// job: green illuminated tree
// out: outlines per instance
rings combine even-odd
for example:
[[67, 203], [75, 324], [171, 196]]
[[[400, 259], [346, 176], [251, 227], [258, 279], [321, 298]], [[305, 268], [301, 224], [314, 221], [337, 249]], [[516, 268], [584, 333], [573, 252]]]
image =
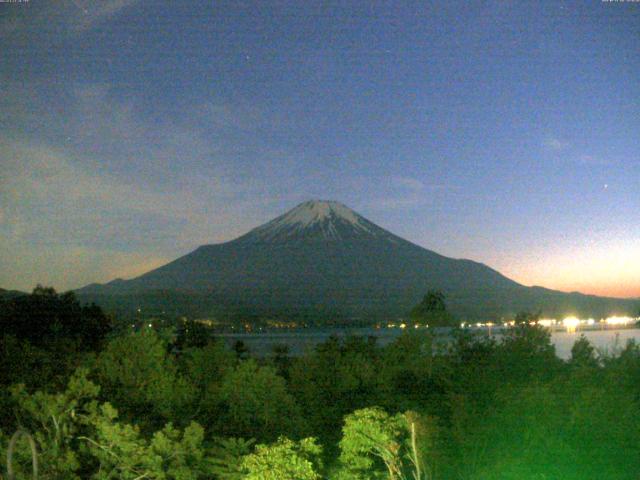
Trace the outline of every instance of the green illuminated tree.
[[233, 370], [226, 374], [221, 383], [218, 396], [219, 426], [224, 433], [232, 436], [255, 437], [260, 440], [273, 440], [280, 435], [296, 435], [305, 429], [304, 422], [299, 406], [288, 391], [285, 380], [276, 373], [275, 368], [268, 366], [260, 366], [253, 360], [247, 360], [239, 363]]
[[106, 397], [126, 416], [127, 420], [140, 422], [146, 420], [151, 422], [155, 428], [162, 425], [168, 420], [179, 421], [186, 417], [185, 413], [194, 400], [195, 388], [178, 370], [173, 357], [167, 351], [168, 342], [152, 329], [143, 329], [142, 331], [114, 338], [99, 355], [96, 364], [96, 375]]
[[[210, 478], [212, 473], [212, 458], [203, 446], [204, 430], [200, 425], [192, 422], [182, 431], [168, 424], [148, 437], [143, 436], [138, 426], [118, 422], [118, 411], [108, 403], [99, 404], [96, 399], [100, 388], [87, 379], [87, 370], [80, 369], [71, 378], [65, 391], [56, 394], [39, 391], [29, 394], [21, 384], [12, 387], [11, 392], [19, 427], [31, 433], [37, 445], [40, 478], [67, 480], [91, 478], [95, 480], [135, 479], [196, 480]], [[30, 453], [24, 444], [15, 453], [15, 464], [25, 465], [30, 462]], [[17, 478], [31, 478], [20, 473]], [[0, 450], [7, 445], [4, 441]]]
[[336, 478], [403, 480], [409, 478], [420, 480], [429, 478], [430, 472], [426, 460], [428, 456], [426, 450], [434, 447], [435, 425], [431, 419], [422, 418], [414, 412], [409, 412], [392, 416], [378, 406], [355, 411], [346, 417], [340, 447], [340, 464], [344, 467]]
[[372, 404], [379, 404], [380, 361], [379, 352], [374, 343], [362, 338], [354, 338], [343, 341], [337, 338], [332, 338], [317, 346], [316, 351], [301, 358], [295, 359], [290, 371], [289, 387], [299, 404], [305, 406], [305, 413], [313, 432], [324, 442], [338, 442], [342, 418], [349, 413]]
[[262, 444], [256, 446], [255, 452], [244, 457], [241, 466], [244, 480], [317, 480], [321, 478], [319, 472], [322, 466], [321, 459], [322, 449], [316, 442], [314, 438], [305, 438], [297, 443], [285, 437], [280, 437], [275, 443], [267, 445]]
[[242, 469], [242, 464], [245, 456], [251, 453], [251, 448], [255, 439], [246, 440], [242, 438], [230, 437], [218, 437], [214, 439], [211, 449], [211, 471], [218, 480], [242, 480], [244, 475]]
[[[79, 437], [91, 429], [90, 424], [94, 421], [96, 404], [95, 399], [99, 391], [99, 387], [87, 380], [87, 371], [81, 368], [70, 378], [66, 390], [60, 393], [48, 393], [40, 391], [30, 394], [23, 385], [15, 385], [10, 388], [11, 396], [18, 421], [18, 427], [31, 433], [37, 443], [38, 460], [43, 478], [58, 478], [79, 479], [82, 466]], [[25, 452], [17, 451], [18, 458], [23, 457]], [[2, 447], [7, 446], [4, 441]], [[26, 452], [30, 458], [30, 452]]]
[[101, 413], [96, 423], [94, 437], [85, 437], [89, 451], [99, 462], [99, 467], [92, 478], [96, 480], [138, 480], [144, 478], [174, 480], [196, 480], [210, 477], [211, 469], [210, 461], [203, 446], [204, 429], [196, 423], [191, 423], [182, 432], [168, 423], [162, 430], [155, 432], [149, 441], [140, 434], [138, 427], [116, 422], [117, 412], [108, 404], [101, 406]]

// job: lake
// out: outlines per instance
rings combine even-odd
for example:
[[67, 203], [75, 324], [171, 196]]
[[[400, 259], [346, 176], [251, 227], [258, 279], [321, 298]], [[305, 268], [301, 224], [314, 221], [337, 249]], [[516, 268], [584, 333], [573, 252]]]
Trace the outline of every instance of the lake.
[[[245, 333], [216, 334], [216, 337], [223, 339], [229, 346], [240, 339], [249, 349], [252, 354], [258, 356], [270, 355], [274, 346], [285, 345], [289, 348], [289, 353], [294, 356], [300, 356], [306, 351], [313, 349], [316, 345], [325, 341], [332, 335], [343, 338], [350, 335], [371, 336], [377, 338], [377, 344], [383, 346], [388, 344], [406, 332], [400, 329], [388, 329], [359, 328], [355, 329], [305, 329], [283, 332]], [[556, 348], [557, 356], [563, 359], [570, 358], [572, 345], [583, 334], [598, 350], [611, 352], [618, 348], [624, 347], [629, 339], [635, 339], [640, 342], [640, 329], [606, 329], [604, 330], [590, 330], [574, 332], [556, 331], [552, 333], [551, 339]], [[444, 341], [449, 337], [445, 335], [437, 337]]]

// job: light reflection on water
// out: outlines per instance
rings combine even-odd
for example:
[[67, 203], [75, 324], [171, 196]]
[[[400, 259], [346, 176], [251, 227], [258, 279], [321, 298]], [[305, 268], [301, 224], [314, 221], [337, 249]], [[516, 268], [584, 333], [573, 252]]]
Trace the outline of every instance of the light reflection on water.
[[[261, 356], [270, 355], [274, 346], [286, 345], [291, 355], [298, 356], [311, 349], [317, 344], [327, 340], [332, 334], [342, 338], [349, 335], [372, 336], [376, 337], [378, 345], [385, 346], [404, 333], [401, 329], [384, 329], [360, 328], [350, 330], [328, 329], [309, 329], [284, 332], [229, 334], [221, 334], [217, 335], [230, 345], [237, 340], [243, 341], [253, 355]], [[561, 331], [552, 332], [552, 342], [556, 347], [556, 354], [563, 359], [569, 359], [574, 342], [584, 335], [596, 349], [610, 353], [614, 353], [624, 347], [629, 339], [634, 339], [640, 343], [640, 329], [608, 329], [571, 332]]]

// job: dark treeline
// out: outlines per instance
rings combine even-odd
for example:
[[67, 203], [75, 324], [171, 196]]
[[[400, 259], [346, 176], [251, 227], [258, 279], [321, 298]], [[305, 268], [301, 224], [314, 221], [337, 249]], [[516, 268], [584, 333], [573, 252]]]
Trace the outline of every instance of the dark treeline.
[[[410, 332], [382, 348], [370, 337], [332, 338], [303, 356], [292, 358], [285, 347], [275, 348], [270, 358], [256, 359], [242, 349], [231, 350], [188, 325], [179, 330], [143, 328], [135, 332], [111, 329], [112, 321], [96, 306], [81, 306], [72, 294], [58, 294], [51, 289], [37, 288], [32, 295], [0, 301], [2, 381], [0, 428], [0, 458], [4, 472], [8, 439], [19, 429], [29, 432], [37, 442], [40, 478], [55, 479], [323, 479], [636, 479], [640, 470], [640, 346], [632, 342], [615, 354], [601, 355], [583, 338], [576, 342], [569, 362], [557, 358], [547, 330], [522, 322], [497, 340], [460, 331], [444, 350], [425, 333]], [[28, 443], [20, 441], [12, 459], [18, 478], [31, 478]]]

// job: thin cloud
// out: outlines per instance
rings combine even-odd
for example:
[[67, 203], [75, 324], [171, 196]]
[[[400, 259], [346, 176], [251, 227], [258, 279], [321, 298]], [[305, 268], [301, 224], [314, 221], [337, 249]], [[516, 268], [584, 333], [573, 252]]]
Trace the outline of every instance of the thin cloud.
[[[235, 174], [225, 156], [226, 145], [210, 145], [198, 126], [174, 119], [163, 124], [148, 121], [137, 113], [134, 103], [113, 98], [107, 85], [86, 85], [72, 89], [66, 111], [50, 119], [46, 109], [38, 109], [38, 101], [24, 96], [10, 108], [15, 128], [0, 132], [0, 158], [4, 158], [0, 190], [0, 265], [0, 286], [31, 288], [33, 283], [44, 282], [61, 289], [74, 288], [90, 282], [135, 275], [185, 253], [199, 245], [227, 241], [253, 228], [262, 219], [255, 206], [273, 203], [279, 198], [278, 188], [269, 185], [268, 180], [244, 179]], [[41, 111], [43, 130], [36, 139], [27, 137], [20, 125], [31, 120], [32, 111]], [[224, 128], [236, 128], [231, 121]], [[29, 264], [28, 258], [42, 258]], [[52, 261], [52, 256], [66, 261]]]
[[219, 237], [220, 233], [211, 229], [222, 221], [235, 219], [239, 213], [235, 207], [242, 208], [245, 202], [237, 197], [251, 194], [249, 187], [217, 177], [184, 176], [181, 183], [187, 188], [180, 190], [164, 190], [140, 184], [134, 178], [127, 182], [118, 177], [89, 167], [77, 161], [67, 152], [49, 147], [13, 143], [5, 138], [0, 154], [8, 160], [4, 167], [4, 179], [0, 193], [4, 206], [4, 224], [13, 223], [18, 226], [16, 231], [20, 238], [45, 241], [52, 235], [69, 239], [75, 238], [79, 243], [94, 243], [97, 229], [111, 229], [109, 236], [127, 238], [132, 244], [145, 244], [145, 235], [160, 231], [165, 246], [186, 244], [212, 236]]
[[[362, 191], [371, 191], [372, 186], [375, 185], [380, 194], [365, 205], [366, 208], [373, 210], [392, 210], [422, 207], [427, 205], [431, 208], [435, 208], [438, 203], [444, 196], [459, 193], [457, 188], [440, 182], [425, 182], [415, 177], [397, 176], [393, 176], [389, 178], [377, 178], [363, 179]], [[381, 185], [385, 185], [385, 188], [380, 188]]]
[[12, 5], [10, 13], [0, 19], [0, 39], [7, 39], [27, 41], [31, 34], [47, 30], [58, 35], [67, 34], [77, 34], [92, 28], [103, 22], [114, 18], [139, 2], [141, 0], [60, 0], [48, 3], [36, 2]]
[[403, 177], [395, 176], [397, 177], [392, 177], [391, 181], [396, 185], [402, 188], [406, 188], [407, 190], [414, 191], [422, 191], [425, 187], [424, 183], [416, 178], [408, 177]]
[[588, 154], [581, 154], [576, 152], [577, 148], [572, 148], [572, 144], [565, 140], [555, 137], [549, 137], [543, 140], [542, 144], [545, 149], [558, 153], [563, 152], [562, 156], [561, 161], [583, 166], [612, 166], [618, 163], [614, 160], [604, 158]]
[[568, 142], [555, 137], [550, 137], [543, 140], [542, 145], [546, 148], [553, 151], [561, 151], [567, 149], [572, 145]]
[[591, 155], [582, 155], [575, 158], [574, 161], [575, 163], [586, 166], [611, 166], [616, 165], [616, 161], [593, 156]]
[[86, 28], [88, 27], [115, 16], [123, 10], [139, 2], [139, 0], [72, 0], [72, 2], [79, 10], [80, 21], [76, 23], [76, 28]]
[[[3, 137], [0, 156], [8, 160], [3, 166], [3, 180], [0, 186], [0, 202], [3, 206], [0, 227], [3, 247], [0, 254], [0, 262], [4, 267], [0, 275], [0, 284], [11, 286], [16, 280], [10, 272], [19, 272], [27, 278], [53, 283], [60, 288], [78, 287], [87, 277], [87, 270], [77, 270], [75, 263], [86, 262], [95, 267], [93, 282], [142, 272], [142, 266], [158, 266], [158, 261], [179, 256], [202, 244], [224, 241], [241, 234], [255, 226], [246, 211], [264, 194], [237, 183], [214, 178], [194, 177], [182, 180], [189, 187], [178, 192], [138, 186], [134, 180], [128, 182], [78, 163], [66, 152], [47, 147], [12, 143]], [[66, 267], [56, 268], [61, 263], [48, 261], [50, 255], [76, 259]], [[43, 261], [24, 269], [25, 259], [44, 255]], [[122, 261], [135, 256], [136, 261]]]
[[69, 0], [65, 1], [57, 2], [49, 7], [49, 11], [43, 12], [47, 15], [65, 19], [63, 25], [69, 32], [80, 32], [91, 28], [103, 22], [113, 18], [128, 8], [138, 3], [141, 0]]
[[[22, 242], [12, 242], [5, 239], [2, 244], [4, 248], [0, 253], [0, 263], [4, 266], [0, 271], [0, 287], [29, 291], [38, 283], [51, 286], [60, 291], [77, 288], [96, 282], [102, 283], [118, 278], [131, 278], [164, 264], [173, 258], [159, 256], [151, 249], [132, 252], [86, 247], [69, 247], [65, 245], [58, 245], [52, 242], [43, 247], [35, 249]], [[5, 249], [12, 254], [4, 253]]]

